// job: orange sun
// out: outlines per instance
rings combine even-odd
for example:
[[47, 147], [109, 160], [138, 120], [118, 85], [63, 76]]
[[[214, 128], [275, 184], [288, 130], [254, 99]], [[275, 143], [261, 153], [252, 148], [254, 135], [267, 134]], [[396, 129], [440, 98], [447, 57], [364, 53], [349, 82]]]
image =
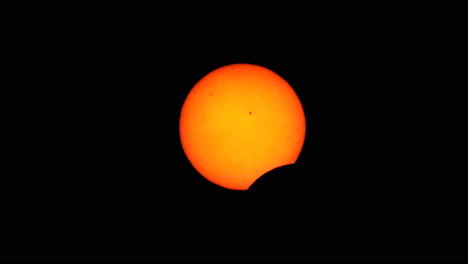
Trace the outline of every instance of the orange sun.
[[250, 64], [231, 64], [217, 69], [209, 73], [196, 83], [186, 98], [181, 111], [179, 128], [182, 147], [188, 159], [195, 169], [204, 177], [213, 183], [226, 188], [236, 190], [247, 190], [251, 184], [268, 171], [281, 166], [295, 163], [303, 146], [306, 128], [305, 117], [301, 103], [293, 89], [284, 79], [274, 72], [264, 67]]

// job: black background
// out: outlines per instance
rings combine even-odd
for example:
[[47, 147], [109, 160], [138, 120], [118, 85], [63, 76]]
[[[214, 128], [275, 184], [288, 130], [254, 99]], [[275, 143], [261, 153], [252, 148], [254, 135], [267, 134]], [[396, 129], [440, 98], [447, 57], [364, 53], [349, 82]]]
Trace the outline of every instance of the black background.
[[[13, 147], [6, 163], [11, 166], [4, 181], [6, 232], [3, 256], [18, 258], [108, 258], [157, 259], [234, 258], [241, 257], [333, 259], [348, 258], [462, 258], [466, 249], [462, 215], [464, 194], [459, 173], [450, 164], [455, 161], [446, 149], [449, 144], [447, 112], [455, 112], [460, 105], [446, 102], [451, 98], [444, 93], [448, 77], [442, 66], [450, 51], [445, 42], [450, 34], [440, 22], [439, 15], [422, 7], [250, 5], [191, 6], [171, 7], [153, 5], [144, 6], [58, 6], [25, 7], [9, 23], [22, 30], [13, 30], [11, 54], [14, 58], [10, 68], [15, 73], [6, 113], [12, 137], [8, 140]], [[185, 97], [196, 82], [212, 70], [231, 63], [251, 63], [270, 68], [288, 81], [299, 96], [306, 114], [307, 132], [303, 150], [296, 164], [278, 168], [265, 175], [248, 191], [234, 191], [221, 188], [207, 181], [193, 169], [183, 153], [178, 134], [179, 115]]]

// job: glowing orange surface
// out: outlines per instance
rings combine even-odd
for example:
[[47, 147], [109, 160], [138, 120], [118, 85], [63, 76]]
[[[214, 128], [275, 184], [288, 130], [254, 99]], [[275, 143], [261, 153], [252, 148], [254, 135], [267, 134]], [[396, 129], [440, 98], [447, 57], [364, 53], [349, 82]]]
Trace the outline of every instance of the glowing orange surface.
[[188, 159], [196, 170], [208, 180], [218, 185], [229, 189], [240, 190], [247, 190], [254, 181], [267, 172], [280, 166], [295, 163], [301, 151], [304, 142], [306, 125], [304, 112], [298, 97], [290, 85], [277, 74], [267, 68], [250, 64], [232, 64], [217, 69], [204, 76], [192, 89], [188, 95], [182, 108], [179, 127], [182, 146]]

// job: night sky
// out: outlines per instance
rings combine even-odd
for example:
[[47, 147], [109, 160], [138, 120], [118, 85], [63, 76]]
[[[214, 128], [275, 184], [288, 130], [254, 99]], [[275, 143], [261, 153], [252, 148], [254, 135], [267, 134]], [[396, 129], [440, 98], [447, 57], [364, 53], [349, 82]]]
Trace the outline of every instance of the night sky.
[[[8, 162], [13, 167], [3, 185], [11, 235], [4, 255], [20, 257], [109, 258], [171, 259], [256, 257], [281, 258], [356, 258], [455, 257], [463, 254], [464, 243], [456, 243], [462, 222], [460, 177], [441, 156], [442, 143], [436, 143], [446, 127], [442, 110], [445, 98], [439, 93], [444, 77], [433, 72], [440, 59], [434, 51], [436, 25], [409, 12], [364, 12], [358, 7], [322, 7], [309, 11], [292, 6], [271, 9], [214, 7], [231, 12], [199, 12], [188, 6], [189, 15], [161, 16], [171, 11], [156, 7], [115, 7], [71, 8], [18, 23], [22, 30], [15, 41], [18, 67], [25, 70], [18, 77], [10, 108], [15, 147]], [[303, 149], [296, 164], [278, 168], [266, 174], [248, 191], [231, 191], [210, 183], [193, 168], [183, 153], [178, 134], [179, 115], [185, 98], [195, 83], [212, 70], [231, 63], [251, 63], [270, 68], [289, 82], [301, 100], [306, 116], [307, 130]]]

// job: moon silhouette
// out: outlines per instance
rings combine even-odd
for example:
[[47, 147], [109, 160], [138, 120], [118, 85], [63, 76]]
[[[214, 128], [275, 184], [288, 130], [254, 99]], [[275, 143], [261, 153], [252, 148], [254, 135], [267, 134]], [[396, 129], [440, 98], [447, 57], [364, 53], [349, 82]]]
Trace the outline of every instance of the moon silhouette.
[[190, 163], [202, 176], [211, 182], [222, 187], [234, 190], [246, 190], [260, 177], [267, 172], [281, 166], [295, 163], [302, 149], [304, 143], [306, 127], [306, 121], [302, 105], [297, 95], [289, 83], [276, 73], [262, 66], [242, 63], [223, 66], [210, 72], [196, 83], [187, 96], [182, 107], [179, 125], [179, 130], [182, 147]]

